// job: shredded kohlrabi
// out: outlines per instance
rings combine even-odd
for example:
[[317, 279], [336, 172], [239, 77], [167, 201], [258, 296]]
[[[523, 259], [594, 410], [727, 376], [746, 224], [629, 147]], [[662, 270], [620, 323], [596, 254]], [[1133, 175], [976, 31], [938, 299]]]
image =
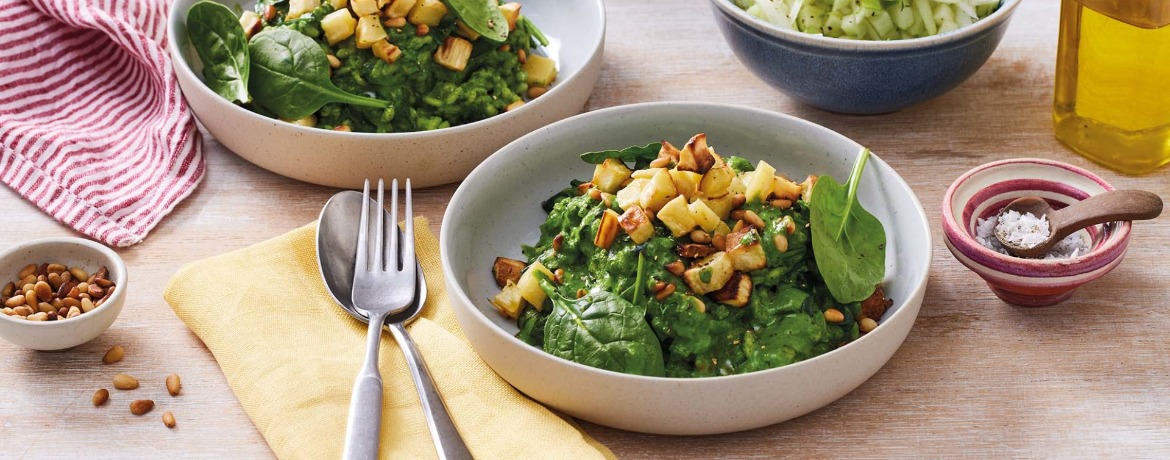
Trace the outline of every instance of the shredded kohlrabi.
[[732, 0], [750, 14], [777, 26], [810, 34], [839, 38], [870, 40], [892, 40], [924, 37], [949, 32], [970, 24], [989, 15], [998, 8], [1000, 0]]

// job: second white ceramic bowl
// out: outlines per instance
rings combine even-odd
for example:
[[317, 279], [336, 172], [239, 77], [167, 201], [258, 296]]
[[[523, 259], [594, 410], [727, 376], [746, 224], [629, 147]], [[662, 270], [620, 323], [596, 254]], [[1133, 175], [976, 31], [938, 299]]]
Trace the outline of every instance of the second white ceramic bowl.
[[[601, 0], [562, 1], [554, 0], [524, 0], [522, 10], [548, 37], [551, 44], [537, 51], [557, 61], [558, 77], [548, 92], [518, 109], [470, 124], [431, 131], [406, 133], [349, 133], [297, 126], [251, 112], [216, 95], [201, 82], [201, 64], [187, 37], [186, 14], [189, 8], [200, 0], [175, 0], [170, 9], [168, 47], [180, 87], [196, 117], [217, 140], [237, 154], [260, 167], [297, 180], [336, 187], [360, 189], [364, 179], [380, 177], [410, 177], [415, 187], [427, 187], [461, 180], [487, 156], [509, 142], [537, 128], [576, 114], [581, 111], [599, 77], [602, 59], [605, 28], [605, 13]], [[238, 2], [246, 9], [251, 9], [255, 0]], [[232, 6], [234, 2], [215, 0]]]
[[501, 377], [532, 398], [577, 418], [621, 429], [661, 434], [694, 435], [740, 431], [782, 422], [820, 408], [850, 392], [874, 374], [889, 359], [904, 340], [918, 314], [931, 265], [932, 239], [926, 215], [910, 187], [878, 156], [870, 158], [858, 194], [863, 205], [884, 223], [888, 237], [885, 293], [895, 301], [874, 331], [839, 349], [793, 365], [753, 373], [713, 378], [681, 379], [636, 376], [592, 368], [549, 355], [514, 338], [516, 324], [498, 314], [486, 300], [498, 292], [490, 270], [496, 256], [523, 258], [519, 245], [536, 242], [545, 215], [539, 203], [568, 185], [571, 179], [589, 179], [594, 168], [578, 159], [582, 152], [638, 145], [665, 139], [680, 145], [694, 134], [704, 132], [718, 153], [768, 162], [793, 178], [816, 173], [846, 179], [861, 145], [824, 127], [782, 114], [744, 107], [696, 103], [657, 103], [625, 106], [591, 112], [545, 127], [515, 141], [488, 158], [462, 183], [446, 210], [440, 242], [449, 296], [459, 323], [474, 349]]

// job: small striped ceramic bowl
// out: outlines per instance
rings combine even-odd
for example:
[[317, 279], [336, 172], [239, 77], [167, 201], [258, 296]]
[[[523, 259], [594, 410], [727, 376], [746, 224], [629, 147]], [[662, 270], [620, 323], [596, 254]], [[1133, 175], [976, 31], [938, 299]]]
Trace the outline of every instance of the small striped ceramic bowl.
[[1086, 229], [1092, 238], [1091, 249], [1087, 254], [1071, 258], [1055, 260], [1023, 259], [1002, 254], [981, 245], [974, 238], [978, 219], [992, 216], [1014, 199], [1026, 196], [1040, 196], [1058, 209], [1100, 193], [1113, 190], [1110, 184], [1087, 170], [1060, 162], [1041, 159], [1011, 159], [984, 164], [962, 175], [947, 190], [942, 207], [944, 235], [947, 246], [956, 259], [984, 279], [998, 297], [1010, 303], [1025, 306], [1044, 306], [1058, 303], [1068, 298], [1077, 287], [1102, 276], [1119, 264], [1124, 257], [1131, 229], [1131, 222], [1114, 222]]

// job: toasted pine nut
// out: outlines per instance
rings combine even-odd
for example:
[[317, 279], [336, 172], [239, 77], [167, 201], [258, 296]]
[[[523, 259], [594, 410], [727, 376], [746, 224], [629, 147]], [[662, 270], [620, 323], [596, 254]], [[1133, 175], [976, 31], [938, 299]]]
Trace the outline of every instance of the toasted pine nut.
[[726, 240], [725, 235], [717, 234], [712, 237], [712, 246], [718, 250], [722, 251], [726, 249]]
[[176, 422], [174, 416], [170, 411], [164, 412], [162, 417], [164, 425], [169, 428], [172, 428], [176, 426]]
[[139, 384], [138, 380], [126, 374], [122, 373], [114, 376], [113, 381], [115, 388], [122, 390], [130, 390], [138, 388]]
[[178, 374], [170, 374], [165, 380], [165, 384], [169, 394], [172, 396], [176, 396], [179, 394], [181, 387], [181, 383], [180, 378]]
[[15, 290], [15, 282], [8, 282], [0, 291], [0, 296], [7, 297], [11, 296]]
[[68, 318], [72, 318], [80, 315], [82, 312], [79, 308], [75, 307], [71, 307], [68, 311], [66, 316], [67, 320]]
[[332, 54], [327, 54], [327, 59], [330, 67], [335, 69], [341, 67], [341, 62], [337, 57]]
[[555, 251], [559, 251], [562, 246], [564, 238], [563, 234], [557, 234], [552, 241], [552, 246]]
[[738, 209], [736, 210], [731, 211], [730, 216], [731, 219], [738, 220], [743, 219], [745, 214], [745, 210]]
[[78, 266], [70, 268], [68, 272], [71, 274], [72, 278], [77, 279], [88, 279], [89, 275], [84, 269]]
[[588, 193], [590, 198], [596, 200], [600, 200], [601, 198], [601, 192], [599, 189], [595, 188], [591, 188]]
[[675, 284], [672, 283], [668, 284], [661, 290], [656, 294], [655, 298], [660, 301], [665, 300], [669, 296], [675, 292], [676, 288]]
[[585, 296], [587, 293], [585, 289], [578, 289], [577, 293], [576, 291], [577, 298], [581, 298]]
[[25, 317], [32, 315], [34, 312], [30, 306], [22, 305], [17, 307], [13, 308], [13, 311], [16, 316], [20, 316]]
[[24, 295], [25, 297], [25, 304], [31, 306], [37, 306], [39, 303], [38, 296], [34, 290], [27, 290]]
[[22, 279], [34, 274], [37, 268], [36, 264], [31, 264], [24, 267], [19, 273], [18, 277]]
[[526, 62], [526, 57], [527, 59], [526, 53], [524, 49], [519, 49], [517, 53], [519, 60], [520, 63], [523, 64]]
[[102, 360], [104, 364], [112, 364], [121, 361], [124, 356], [125, 351], [123, 347], [119, 345], [114, 345], [116, 346], [111, 347], [103, 357]]
[[539, 97], [547, 92], [547, 88], [542, 86], [530, 86], [527, 93], [530, 98], [534, 99]]
[[759, 229], [764, 229], [764, 223], [761, 217], [753, 211], [749, 210], [744, 212], [744, 220], [749, 224]]
[[733, 208], [738, 208], [744, 205], [746, 201], [746, 196], [743, 194], [735, 194], [732, 198]]
[[664, 268], [670, 273], [676, 276], [682, 276], [685, 271], [685, 265], [680, 261], [676, 260], [676, 261], [666, 264]]
[[844, 316], [842, 312], [838, 310], [833, 308], [829, 308], [823, 312], [826, 321], [833, 323], [840, 323], [844, 321]]
[[43, 312], [39, 312], [28, 316], [27, 319], [31, 321], [47, 321], [48, 317], [47, 313]]
[[558, 284], [562, 284], [564, 283], [564, 279], [563, 279], [565, 271], [563, 269], [559, 268], [554, 272], [554, 281]]
[[659, 292], [665, 288], [667, 283], [663, 281], [658, 281], [653, 285], [652, 289], [656, 292]]
[[38, 311], [46, 313], [57, 311], [52, 305], [46, 302], [42, 302], [38, 304]]
[[775, 199], [771, 201], [771, 205], [778, 208], [783, 209], [789, 209], [792, 205], [792, 201], [785, 199]]
[[870, 318], [863, 318], [859, 323], [859, 328], [861, 332], [866, 333], [871, 331], [878, 326], [877, 325], [876, 321]]
[[776, 249], [782, 253], [786, 252], [788, 249], [788, 240], [786, 236], [782, 233], [778, 233], [773, 237], [773, 241], [776, 247]]
[[46, 268], [47, 273], [57, 273], [59, 274], [68, 270], [68, 268], [61, 264], [48, 264]]
[[23, 296], [14, 296], [7, 299], [4, 303], [5, 307], [13, 308], [25, 305], [26, 298]]
[[745, 225], [743, 220], [738, 220], [732, 228], [732, 233], [738, 232], [743, 229]]
[[697, 230], [690, 232], [690, 238], [693, 242], [701, 244], [707, 244], [712, 242], [712, 238], [710, 234], [702, 230]]
[[92, 400], [94, 406], [100, 406], [104, 404], [108, 401], [109, 397], [109, 391], [103, 388], [96, 391], [93, 396]]
[[396, 17], [398, 18], [393, 18], [386, 20], [383, 24], [388, 27], [395, 28], [401, 28], [405, 26], [407, 21], [405, 17]]
[[154, 402], [151, 400], [134, 400], [130, 405], [130, 410], [132, 414], [137, 415], [143, 415], [151, 411], [154, 406]]
[[59, 288], [63, 281], [62, 274], [50, 273], [47, 277], [47, 282], [53, 291]]
[[419, 24], [416, 29], [416, 36], [424, 36], [428, 34], [429, 32], [429, 26], [425, 24]]

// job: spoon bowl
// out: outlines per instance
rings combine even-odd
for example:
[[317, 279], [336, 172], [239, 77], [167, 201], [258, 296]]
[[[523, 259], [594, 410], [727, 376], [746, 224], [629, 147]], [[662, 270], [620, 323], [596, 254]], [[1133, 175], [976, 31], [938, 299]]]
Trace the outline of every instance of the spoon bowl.
[[1053, 208], [1047, 201], [1039, 197], [1029, 196], [1016, 199], [1001, 209], [997, 216], [1000, 222], [1007, 211], [1015, 211], [1022, 215], [1029, 214], [1048, 222], [1049, 230], [1047, 238], [1038, 244], [1026, 246], [1012, 240], [997, 227], [995, 231], [996, 238], [1014, 256], [1028, 258], [1038, 258], [1049, 252], [1052, 247], [1069, 235], [1088, 226], [1117, 221], [1146, 220], [1156, 218], [1163, 210], [1163, 203], [1160, 197], [1154, 193], [1137, 190], [1115, 190], [1096, 195], [1058, 210]]

